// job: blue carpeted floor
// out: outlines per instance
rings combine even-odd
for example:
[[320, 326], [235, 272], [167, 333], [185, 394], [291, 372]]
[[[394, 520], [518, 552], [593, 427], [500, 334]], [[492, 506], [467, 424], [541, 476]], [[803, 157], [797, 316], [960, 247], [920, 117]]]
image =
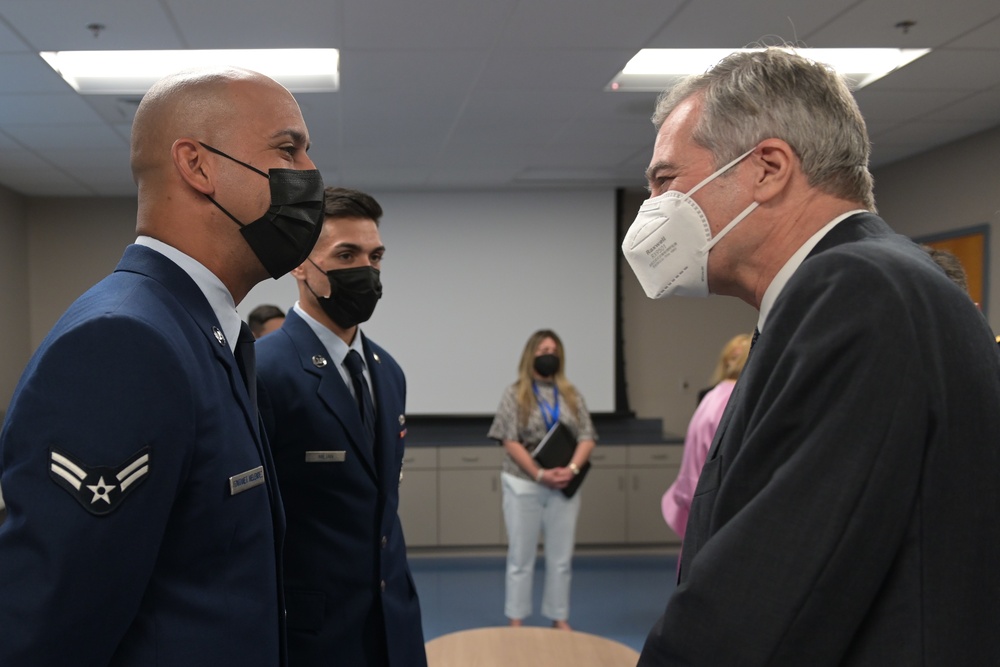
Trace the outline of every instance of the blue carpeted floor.
[[[575, 557], [572, 583], [570, 624], [576, 630], [613, 639], [640, 651], [646, 634], [662, 612], [675, 585], [677, 556], [673, 555], [579, 555]], [[503, 613], [505, 558], [497, 556], [452, 557], [448, 556], [411, 557], [410, 564], [420, 597], [425, 640], [461, 630], [504, 625], [508, 622]], [[541, 556], [536, 565], [534, 592], [534, 615], [526, 620], [526, 625], [548, 626], [550, 622], [539, 614], [543, 577]]]

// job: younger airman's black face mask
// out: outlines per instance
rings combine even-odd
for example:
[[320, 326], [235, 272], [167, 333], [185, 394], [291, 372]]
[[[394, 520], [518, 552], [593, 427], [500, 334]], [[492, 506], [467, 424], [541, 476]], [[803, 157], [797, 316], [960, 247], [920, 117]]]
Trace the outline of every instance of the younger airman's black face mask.
[[379, 270], [371, 266], [363, 266], [325, 271], [310, 259], [314, 266], [325, 273], [331, 288], [330, 297], [323, 297], [317, 294], [306, 281], [306, 287], [313, 293], [324, 312], [339, 326], [344, 329], [349, 329], [370, 319], [382, 294], [382, 287]]
[[225, 153], [206, 144], [199, 142], [206, 149], [235, 162], [270, 180], [271, 206], [261, 217], [250, 223], [244, 224], [211, 197], [206, 195], [209, 200], [240, 227], [242, 236], [270, 275], [276, 279], [298, 266], [308, 257], [318, 238], [323, 224], [323, 201], [324, 185], [319, 170], [271, 169], [266, 173]]

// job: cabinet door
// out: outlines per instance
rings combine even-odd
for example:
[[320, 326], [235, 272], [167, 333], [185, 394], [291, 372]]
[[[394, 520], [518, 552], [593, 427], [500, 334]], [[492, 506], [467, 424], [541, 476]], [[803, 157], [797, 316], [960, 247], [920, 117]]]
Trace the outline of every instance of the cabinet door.
[[439, 544], [447, 546], [498, 545], [502, 543], [503, 528], [500, 483], [500, 472], [497, 468], [487, 469], [443, 469], [439, 471], [439, 491], [438, 495], [439, 521]]
[[629, 474], [625, 467], [606, 467], [595, 462], [577, 493], [582, 494], [580, 511], [576, 533], [576, 544], [620, 544], [625, 542], [626, 534], [626, 486]]
[[679, 471], [679, 465], [639, 468], [630, 468], [629, 475], [627, 525], [626, 542], [634, 543], [680, 544], [680, 539], [667, 525], [662, 515], [661, 503], [663, 494], [676, 478]]
[[399, 515], [403, 528], [407, 546], [438, 546], [438, 471], [433, 469], [404, 469], [399, 489]]

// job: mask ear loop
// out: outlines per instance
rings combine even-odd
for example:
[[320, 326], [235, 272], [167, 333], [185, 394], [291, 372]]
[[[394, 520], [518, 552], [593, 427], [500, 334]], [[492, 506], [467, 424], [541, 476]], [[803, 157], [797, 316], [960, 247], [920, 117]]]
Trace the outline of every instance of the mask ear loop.
[[239, 164], [249, 169], [266, 178], [270, 178], [268, 174], [258, 169], [247, 163], [237, 159], [225, 153], [218, 149], [199, 141], [198, 143], [206, 149], [211, 152], [226, 158]]
[[710, 175], [703, 180], [686, 193], [688, 196], [692, 195], [708, 183], [727, 171], [752, 153], [756, 149], [756, 145], [744, 153], [734, 159]]
[[720, 240], [737, 224], [750, 214], [758, 207], [758, 203], [754, 201], [739, 214], [700, 250], [701, 253], [708, 253], [715, 244]]
[[[245, 167], [270, 180], [269, 175], [254, 167], [227, 154], [218, 149], [199, 141], [198, 143], [207, 150], [211, 152], [226, 158]], [[239, 220], [220, 204], [212, 196], [205, 194], [206, 198], [241, 228], [245, 228], [247, 226]]]
[[[327, 297], [321, 296], [315, 292], [315, 291], [311, 286], [308, 281], [308, 279], [304, 279], [303, 281], [308, 289], [313, 295], [317, 300], [331, 299], [333, 295], [332, 292], [332, 284], [330, 285], [331, 289], [331, 294]], [[306, 259], [326, 277], [328, 273], [322, 269], [310, 256]]]
[[[708, 253], [715, 244], [719, 241], [736, 225], [756, 209], [758, 205], [757, 201], [752, 203], [739, 214], [702, 248], [698, 251], [702, 254]], [[725, 165], [704, 179], [685, 194], [689, 197], [713, 180], [730, 169], [751, 154], [757, 148], [754, 146]]]

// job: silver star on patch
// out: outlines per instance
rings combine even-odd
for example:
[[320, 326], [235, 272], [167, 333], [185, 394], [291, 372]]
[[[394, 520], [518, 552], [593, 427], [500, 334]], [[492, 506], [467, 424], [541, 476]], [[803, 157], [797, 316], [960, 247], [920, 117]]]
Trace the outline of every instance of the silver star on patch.
[[91, 502], [92, 503], [102, 500], [110, 505], [111, 503], [109, 492], [117, 488], [116, 485], [107, 485], [104, 480], [103, 476], [101, 476], [98, 481], [97, 485], [85, 485], [95, 494]]

